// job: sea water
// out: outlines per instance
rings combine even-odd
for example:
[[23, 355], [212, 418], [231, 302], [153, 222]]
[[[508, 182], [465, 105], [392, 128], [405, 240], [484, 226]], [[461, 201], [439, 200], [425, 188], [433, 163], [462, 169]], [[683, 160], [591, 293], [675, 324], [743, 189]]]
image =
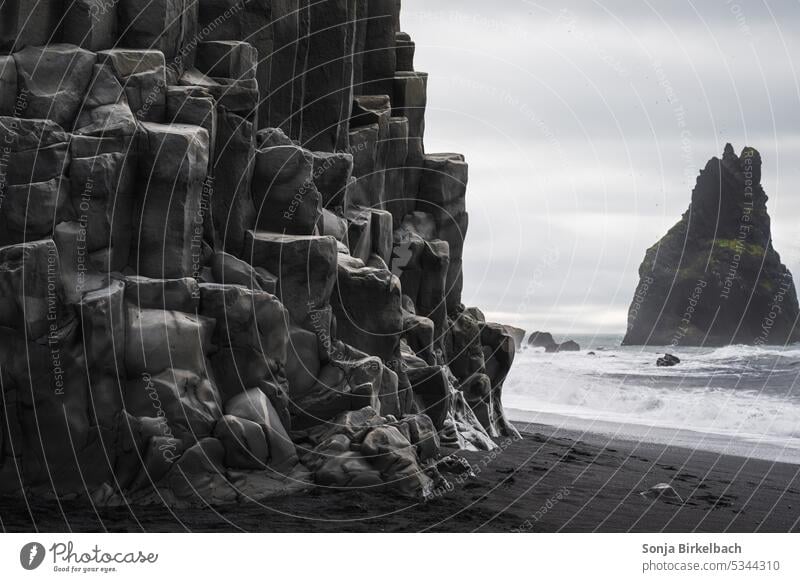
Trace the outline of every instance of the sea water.
[[[622, 336], [572, 336], [582, 346], [579, 352], [546, 353], [540, 348], [522, 347], [502, 391], [504, 404], [511, 420], [559, 426], [566, 429], [609, 435], [613, 437], [690, 447], [722, 453], [800, 463], [800, 344], [783, 347], [730, 346], [719, 348], [621, 346]], [[656, 367], [656, 359], [666, 352], [679, 356], [681, 363], [673, 367]]]

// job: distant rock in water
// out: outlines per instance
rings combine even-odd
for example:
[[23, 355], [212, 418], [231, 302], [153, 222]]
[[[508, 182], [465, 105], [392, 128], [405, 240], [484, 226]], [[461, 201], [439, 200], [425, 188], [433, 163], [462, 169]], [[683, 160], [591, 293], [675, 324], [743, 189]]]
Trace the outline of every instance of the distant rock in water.
[[700, 173], [693, 191], [691, 204], [680, 220], [647, 252], [639, 270], [640, 280], [629, 309], [627, 333], [623, 345], [679, 345], [782, 344], [800, 339], [794, 324], [798, 316], [798, 302], [793, 278], [772, 245], [770, 221], [766, 205], [768, 198], [761, 185], [761, 156], [754, 148], [746, 147], [738, 157], [728, 143], [721, 159], [713, 157]]
[[666, 353], [663, 357], [659, 357], [656, 362], [657, 367], [671, 367], [676, 365], [680, 363], [680, 359], [672, 354]]
[[572, 340], [568, 340], [557, 345], [554, 351], [580, 351], [580, 347], [578, 343]]
[[528, 338], [528, 345], [531, 347], [540, 347], [547, 348], [548, 346], [557, 345], [553, 337], [549, 332], [532, 332]]
[[530, 347], [543, 347], [547, 353], [563, 351], [580, 351], [580, 347], [579, 344], [571, 340], [560, 343], [556, 342], [551, 334], [547, 332], [537, 332], [539, 331], [530, 333], [527, 342]]

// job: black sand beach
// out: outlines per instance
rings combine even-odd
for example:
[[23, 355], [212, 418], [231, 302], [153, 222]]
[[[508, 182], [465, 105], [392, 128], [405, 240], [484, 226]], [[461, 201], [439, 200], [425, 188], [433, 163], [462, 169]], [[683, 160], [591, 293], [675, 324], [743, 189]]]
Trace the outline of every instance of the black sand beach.
[[[29, 510], [20, 501], [0, 501], [0, 522], [4, 531], [77, 532], [211, 532], [234, 531], [259, 532], [667, 532], [784, 532], [800, 530], [800, 466], [717, 454], [681, 448], [574, 434], [544, 426], [520, 426], [526, 431], [521, 441], [500, 441], [501, 449], [492, 453], [455, 453], [469, 459], [477, 475], [458, 484], [458, 477], [448, 476], [456, 487], [427, 503], [416, 503], [389, 493], [327, 492], [319, 488], [307, 494], [273, 500], [262, 506], [239, 506], [171, 511], [160, 506], [95, 510], [89, 506], [70, 503], [34, 503]], [[684, 501], [646, 498], [639, 493], [660, 482], [670, 483]]]

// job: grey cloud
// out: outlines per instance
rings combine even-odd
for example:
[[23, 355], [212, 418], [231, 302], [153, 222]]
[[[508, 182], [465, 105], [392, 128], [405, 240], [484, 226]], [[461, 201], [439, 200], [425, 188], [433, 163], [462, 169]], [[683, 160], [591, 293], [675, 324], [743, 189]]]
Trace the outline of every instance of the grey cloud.
[[[645, 251], [686, 209], [698, 170], [730, 140], [738, 150], [747, 144], [762, 150], [764, 183], [770, 198], [775, 245], [790, 268], [800, 273], [800, 238], [795, 227], [800, 216], [800, 171], [795, 169], [800, 158], [799, 75], [800, 36], [797, 32], [800, 4], [777, 2], [766, 3], [726, 1], [683, 2], [573, 1], [568, 2], [404, 0], [404, 26], [417, 42], [417, 68], [430, 73], [426, 145], [429, 151], [463, 151], [471, 164], [468, 206], [472, 216], [465, 251], [465, 299], [500, 314], [520, 313], [518, 320], [545, 316], [562, 326], [600, 320], [590, 311], [604, 305], [603, 325], [624, 330], [624, 314], [635, 284], [637, 268]], [[542, 275], [538, 255], [553, 244], [569, 255], [568, 261]], [[537, 273], [535, 301], [525, 295], [533, 273]]]

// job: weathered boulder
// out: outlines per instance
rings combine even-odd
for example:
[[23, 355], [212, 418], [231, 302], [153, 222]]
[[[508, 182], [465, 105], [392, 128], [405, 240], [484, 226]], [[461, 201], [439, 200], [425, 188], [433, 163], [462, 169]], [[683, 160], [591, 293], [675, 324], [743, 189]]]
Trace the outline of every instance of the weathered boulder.
[[72, 45], [58, 44], [39, 47], [28, 47], [14, 54], [18, 78], [18, 92], [24, 93], [26, 104], [21, 116], [31, 119], [49, 119], [65, 128], [71, 128], [90, 81], [96, 58], [96, 54]]
[[236, 492], [227, 479], [224, 466], [225, 448], [218, 439], [209, 437], [200, 440], [184, 452], [158, 484], [160, 491], [159, 498], [169, 505], [181, 507], [195, 506], [204, 507], [211, 505], [221, 505], [237, 501]]
[[6, 185], [3, 202], [3, 212], [0, 216], [0, 244], [12, 244], [38, 240], [52, 235], [54, 224], [72, 218], [73, 214], [68, 195], [69, 187], [68, 182], [60, 178], [54, 178], [50, 180], [24, 185]]
[[332, 419], [327, 423], [315, 426], [307, 431], [307, 436], [312, 443], [316, 444], [323, 443], [336, 436], [345, 436], [349, 442], [360, 443], [370, 429], [387, 423], [388, 421], [383, 417], [371, 406], [366, 406], [361, 409], [343, 412]]
[[344, 218], [335, 213], [323, 208], [321, 218], [317, 227], [321, 235], [334, 237], [340, 243], [345, 244], [348, 239], [348, 221]]
[[230, 468], [258, 470], [266, 468], [270, 453], [265, 434], [260, 425], [255, 422], [229, 415], [225, 415], [218, 420], [214, 428], [213, 436], [221, 441], [225, 450], [225, 466]]
[[240, 348], [248, 348], [276, 362], [282, 363], [286, 362], [288, 314], [286, 310], [276, 297], [266, 292], [237, 285], [209, 283], [201, 283], [200, 288], [200, 303], [199, 314], [217, 320], [212, 341], [219, 347], [228, 346]]
[[294, 320], [298, 322], [304, 321], [310, 310], [321, 308], [328, 304], [334, 287], [337, 267], [337, 246], [334, 237], [304, 236], [295, 236], [282, 234], [248, 231], [245, 243], [244, 258], [255, 267], [263, 267], [278, 277], [277, 295], [290, 312]]
[[321, 196], [321, 203], [323, 208], [328, 210], [343, 209], [348, 206], [347, 189], [353, 170], [353, 154], [338, 152], [334, 153], [322, 152], [312, 152], [313, 160], [313, 181]]
[[313, 157], [311, 153], [297, 146], [279, 146], [257, 150], [256, 154], [253, 184], [253, 198], [257, 214], [257, 229], [292, 234], [310, 235], [314, 233], [321, 216], [321, 197], [313, 180]]
[[214, 281], [221, 284], [241, 285], [254, 290], [260, 290], [272, 293], [274, 288], [274, 276], [267, 276], [262, 272], [260, 272], [244, 261], [234, 256], [224, 252], [218, 251], [214, 253], [211, 262], [211, 268]]
[[452, 390], [452, 408], [445, 422], [444, 428], [440, 433], [440, 439], [443, 445], [468, 450], [485, 450], [489, 451], [497, 449], [498, 445], [494, 442], [473, 411], [462, 392]]
[[118, 437], [113, 449], [114, 457], [114, 475], [122, 490], [134, 494], [151, 489], [153, 484], [161, 480], [170, 470], [174, 462], [186, 448], [181, 441], [176, 438], [164, 417], [134, 417], [125, 411], [121, 415]]
[[327, 421], [344, 412], [356, 410], [369, 406], [383, 414], [400, 414], [398, 375], [382, 364], [381, 360], [338, 342], [333, 351], [332, 358], [329, 362], [317, 364], [317, 370], [309, 380], [316, 378], [316, 382], [307, 381], [303, 390], [298, 392], [290, 377], [291, 405], [293, 420], [293, 427], [304, 429]]
[[421, 469], [420, 459], [429, 460], [438, 455], [438, 439], [430, 420], [422, 415], [409, 416], [401, 421], [394, 421], [393, 417], [382, 417], [370, 406], [361, 409], [342, 413], [326, 424], [315, 427], [305, 433], [309, 444], [302, 460], [314, 473], [315, 481], [321, 485], [339, 488], [392, 489], [416, 497], [426, 497], [429, 492], [429, 481]]
[[370, 464], [380, 471], [383, 479], [391, 488], [415, 497], [426, 498], [432, 493], [432, 481], [421, 469], [415, 448], [396, 427], [388, 426], [380, 426], [371, 430], [366, 436], [361, 444], [361, 453], [369, 460]]
[[200, 289], [195, 279], [189, 277], [176, 279], [154, 279], [138, 276], [127, 276], [125, 280], [125, 300], [140, 309], [147, 309], [171, 311], [179, 311], [193, 314], [197, 312], [200, 298]]
[[173, 85], [167, 87], [166, 94], [166, 120], [170, 123], [201, 126], [209, 133], [209, 162], [214, 159], [214, 149], [216, 144], [218, 120], [216, 103], [211, 93], [202, 87], [195, 86]]
[[46, 239], [39, 241], [8, 246], [0, 248], [0, 325], [11, 329], [31, 341], [46, 337], [51, 332], [56, 333], [70, 322], [73, 316], [72, 310], [64, 303], [64, 291], [61, 283], [59, 253], [53, 240]]
[[170, 368], [201, 371], [205, 368], [204, 358], [208, 350], [214, 323], [211, 319], [176, 311], [164, 311], [160, 309], [143, 309], [128, 305], [125, 350], [125, 361], [129, 378], [146, 373], [153, 375]]
[[458, 381], [446, 366], [428, 366], [416, 357], [416, 362], [404, 355], [405, 370], [413, 391], [413, 397], [417, 410], [427, 415], [432, 421], [438, 432], [442, 445], [473, 450], [491, 450], [497, 447], [465, 398], [465, 394], [456, 388]]
[[291, 471], [299, 461], [294, 445], [282, 424], [276, 411], [264, 393], [259, 390], [248, 390], [229, 400], [224, 407], [227, 414], [251, 421], [260, 426], [266, 437], [270, 453], [269, 467], [277, 471], [285, 473]]
[[358, 453], [349, 450], [340, 442], [343, 437], [339, 437], [319, 447], [318, 453], [323, 456], [325, 460], [315, 473], [315, 481], [322, 486], [344, 488], [349, 490], [363, 488], [369, 490], [382, 486], [384, 482], [380, 472], [372, 467], [366, 459]]
[[431, 420], [426, 414], [415, 414], [413, 415], [408, 415], [397, 421], [395, 425], [406, 438], [411, 443], [415, 446], [418, 457], [420, 461], [427, 461], [438, 457], [440, 453], [440, 441], [438, 433]]
[[99, 64], [107, 63], [112, 67], [117, 77], [124, 88], [131, 111], [137, 120], [152, 122], [164, 122], [166, 110], [166, 68], [164, 55], [161, 51], [145, 49], [128, 49], [114, 48], [98, 52], [97, 59]]
[[[132, 415], [142, 417], [164, 417], [173, 433], [178, 439], [193, 440], [211, 435], [215, 424], [222, 415], [222, 406], [220, 396], [213, 382], [187, 369], [171, 368], [154, 375], [145, 371], [139, 376], [129, 380], [125, 390], [125, 407]], [[176, 358], [175, 365], [186, 363]], [[135, 370], [129, 367], [129, 374]], [[199, 371], [203, 368], [193, 368]]]
[[130, 109], [125, 91], [115, 74], [113, 67], [107, 63], [94, 65], [92, 78], [89, 85], [88, 90], [79, 110], [74, 126], [74, 133], [78, 135], [106, 138], [113, 137], [119, 138], [125, 148], [118, 150], [127, 154], [132, 162], [134, 158], [132, 149], [130, 145], [132, 136], [136, 133], [136, 121]]
[[258, 130], [256, 134], [256, 145], [258, 149], [262, 149], [279, 146], [290, 146], [297, 145], [292, 139], [288, 137], [281, 128], [267, 127]]
[[364, 266], [362, 262], [357, 259], [339, 255], [336, 285], [332, 297], [331, 304], [337, 320], [337, 333], [345, 342], [363, 351], [378, 356], [387, 361], [397, 358], [400, 338], [403, 331], [403, 319], [400, 283], [398, 279], [388, 271]]
[[34, 183], [46, 182], [52, 179], [60, 179], [67, 172], [69, 161], [69, 137], [60, 126], [50, 120], [38, 119], [21, 119], [14, 117], [0, 117], [0, 135], [3, 139], [5, 154], [5, 183], [9, 185], [19, 185], [24, 186]]

